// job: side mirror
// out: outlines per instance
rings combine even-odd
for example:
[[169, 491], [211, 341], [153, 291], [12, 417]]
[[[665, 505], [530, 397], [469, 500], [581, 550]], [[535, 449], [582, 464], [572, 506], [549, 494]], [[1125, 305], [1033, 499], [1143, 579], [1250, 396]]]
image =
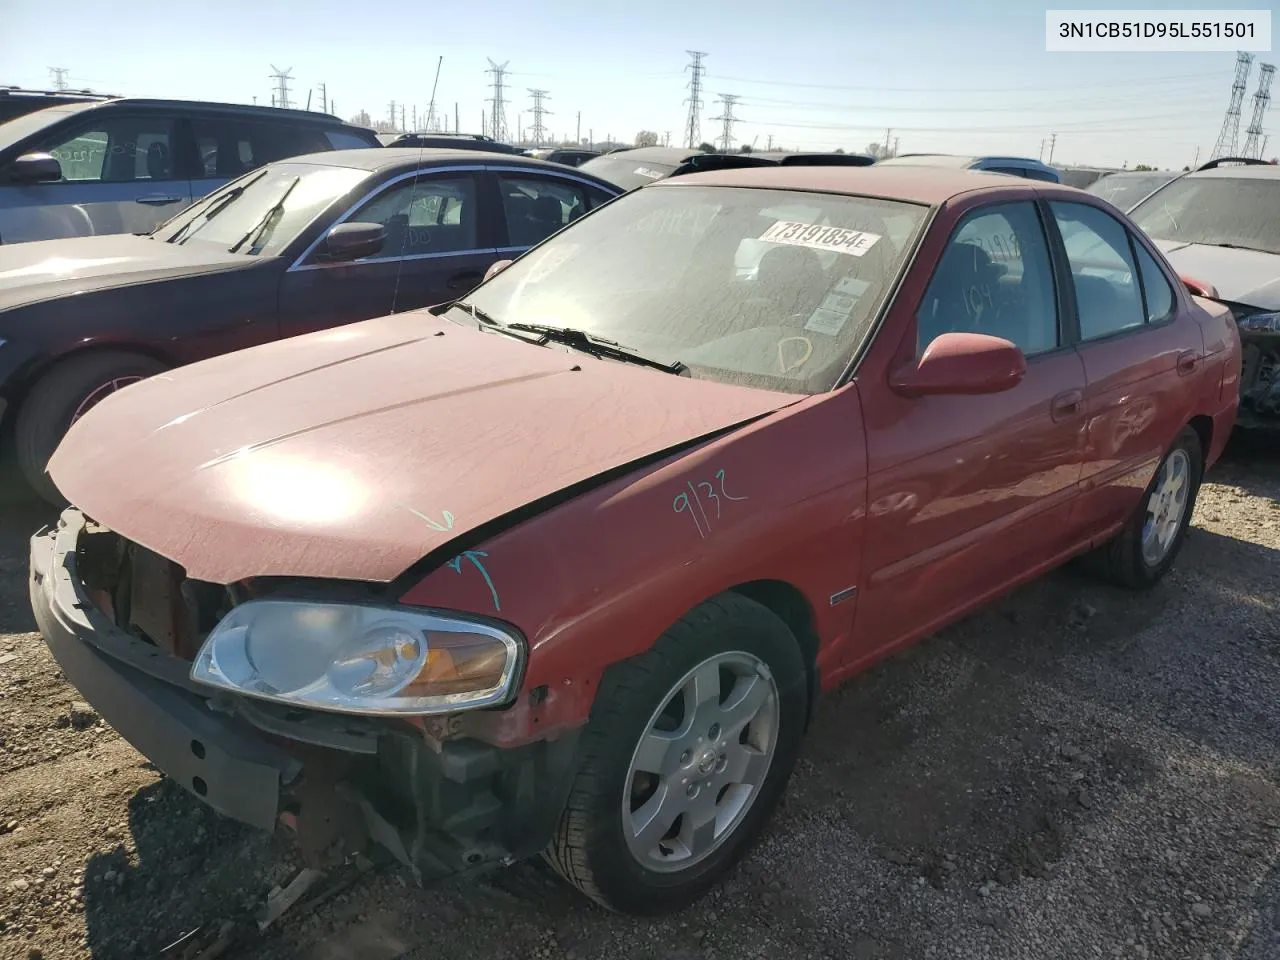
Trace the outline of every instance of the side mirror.
[[932, 341], [920, 359], [904, 366], [890, 378], [891, 389], [908, 396], [993, 394], [1014, 388], [1023, 378], [1027, 369], [1025, 356], [1017, 346], [1008, 340], [983, 334], [950, 332], [941, 335]]
[[321, 249], [322, 257], [326, 262], [343, 262], [355, 260], [373, 255], [381, 251], [386, 238], [386, 230], [382, 224], [367, 222], [349, 222], [336, 225], [328, 231]]
[[483, 280], [487, 281], [498, 274], [514, 261], [511, 259], [503, 259], [495, 262], [489, 266], [484, 275]]
[[49, 153], [29, 153], [16, 158], [9, 168], [11, 178], [14, 182], [25, 183], [37, 183], [59, 181], [62, 177], [60, 162]]
[[1189, 276], [1179, 275], [1179, 277], [1185, 287], [1195, 296], [1203, 297], [1211, 299], [1218, 299], [1218, 293], [1216, 289], [1213, 285]]

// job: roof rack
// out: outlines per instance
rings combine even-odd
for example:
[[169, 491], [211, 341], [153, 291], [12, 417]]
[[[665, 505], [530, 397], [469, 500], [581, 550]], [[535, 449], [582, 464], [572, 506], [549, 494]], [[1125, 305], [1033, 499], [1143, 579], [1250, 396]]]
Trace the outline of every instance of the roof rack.
[[1270, 162], [1259, 158], [1239, 157], [1222, 157], [1211, 160], [1196, 168], [1194, 172], [1197, 172], [1214, 169], [1225, 163], [1237, 163], [1245, 165], [1270, 165]]

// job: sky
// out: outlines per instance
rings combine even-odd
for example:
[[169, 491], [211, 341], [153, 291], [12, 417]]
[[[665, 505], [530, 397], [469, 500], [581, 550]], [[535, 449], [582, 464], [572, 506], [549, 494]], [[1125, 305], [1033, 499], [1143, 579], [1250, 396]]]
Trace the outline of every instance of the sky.
[[[691, 50], [706, 52], [700, 140], [716, 141], [723, 130], [721, 94], [735, 95], [733, 145], [861, 152], [872, 142], [896, 141], [900, 152], [1003, 153], [1051, 159], [1056, 163], [1179, 168], [1210, 155], [1222, 124], [1235, 71], [1233, 53], [1048, 53], [1045, 49], [1045, 7], [1022, 0], [900, 0], [892, 4], [839, 0], [707, 0], [691, 4], [647, 4], [577, 0], [488, 0], [482, 5], [384, 0], [363, 6], [336, 0], [225, 0], [214, 6], [137, 0], [122, 8], [81, 0], [60, 0], [55, 24], [41, 5], [0, 0], [0, 83], [50, 88], [52, 67], [66, 68], [69, 85], [125, 95], [270, 104], [273, 66], [290, 71], [293, 104], [321, 106], [320, 84], [344, 119], [366, 109], [374, 120], [387, 118], [392, 99], [424, 121], [439, 58], [438, 108], [459, 116], [463, 132], [478, 132], [493, 93], [488, 61], [506, 65], [506, 125], [511, 137], [532, 127], [530, 88], [547, 90], [545, 128], [558, 139], [578, 135], [631, 143], [641, 129], [684, 143]], [[1267, 9], [1266, 3], [1201, 1], [1151, 9]], [[1250, 76], [1240, 129], [1242, 146], [1261, 64], [1277, 58], [1259, 53]], [[1273, 106], [1264, 121], [1268, 157], [1280, 154], [1280, 114]], [[1140, 3], [1095, 3], [1089, 9], [1132, 9]]]

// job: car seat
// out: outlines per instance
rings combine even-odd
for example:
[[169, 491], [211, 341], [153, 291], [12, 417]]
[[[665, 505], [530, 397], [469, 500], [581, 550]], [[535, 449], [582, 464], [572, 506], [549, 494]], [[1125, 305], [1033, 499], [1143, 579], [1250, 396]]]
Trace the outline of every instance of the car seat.
[[164, 180], [171, 178], [170, 153], [166, 144], [161, 142], [153, 142], [147, 147], [146, 162], [148, 177], [153, 180]]

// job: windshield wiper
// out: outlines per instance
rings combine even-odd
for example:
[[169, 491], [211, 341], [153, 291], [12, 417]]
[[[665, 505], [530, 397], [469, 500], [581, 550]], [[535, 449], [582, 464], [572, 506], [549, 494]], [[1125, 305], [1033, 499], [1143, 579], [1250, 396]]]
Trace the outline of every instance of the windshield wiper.
[[273, 217], [282, 212], [285, 201], [302, 178], [299, 176], [294, 178], [276, 202], [266, 212], [252, 228], [234, 244], [228, 248], [228, 252], [233, 253], [237, 252], [240, 247], [266, 229]]
[[[251, 185], [267, 173], [265, 168], [256, 176], [251, 178], [210, 203], [203, 212], [193, 217], [166, 242], [173, 243], [181, 243], [188, 239], [204, 226], [244, 192]], [[201, 224], [193, 230], [190, 228], [199, 220]], [[152, 233], [159, 232], [163, 224], [154, 229]]]
[[548, 325], [514, 322], [498, 325], [505, 330], [514, 330], [537, 334], [549, 341], [563, 344], [586, 353], [650, 367], [682, 376], [688, 372], [687, 366], [678, 360], [665, 361], [645, 355], [616, 341], [596, 336], [580, 329]]

